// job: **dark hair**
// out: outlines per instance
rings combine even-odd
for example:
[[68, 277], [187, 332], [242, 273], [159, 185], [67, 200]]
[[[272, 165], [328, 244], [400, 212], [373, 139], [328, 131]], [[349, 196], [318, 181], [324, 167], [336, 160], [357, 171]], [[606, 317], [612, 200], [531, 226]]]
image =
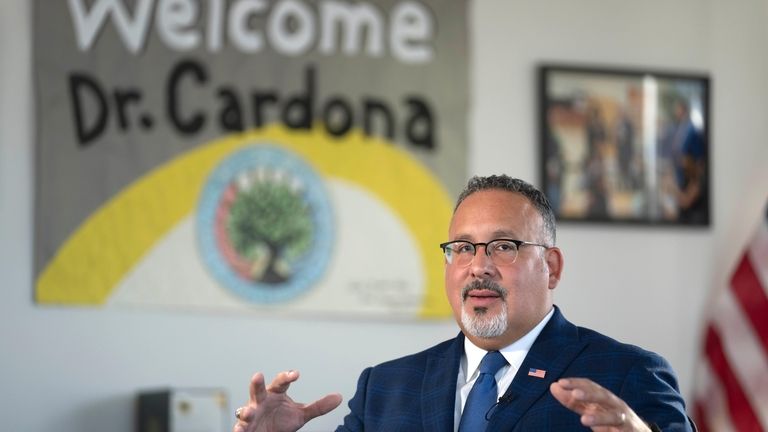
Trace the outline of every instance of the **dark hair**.
[[550, 242], [550, 246], [554, 246], [556, 239], [556, 229], [555, 216], [547, 197], [540, 191], [532, 185], [522, 180], [504, 175], [493, 175], [489, 176], [475, 176], [470, 179], [464, 189], [460, 194], [454, 208], [454, 213], [461, 203], [470, 195], [476, 192], [492, 189], [496, 189], [520, 194], [530, 201], [542, 217], [544, 224], [546, 241]]

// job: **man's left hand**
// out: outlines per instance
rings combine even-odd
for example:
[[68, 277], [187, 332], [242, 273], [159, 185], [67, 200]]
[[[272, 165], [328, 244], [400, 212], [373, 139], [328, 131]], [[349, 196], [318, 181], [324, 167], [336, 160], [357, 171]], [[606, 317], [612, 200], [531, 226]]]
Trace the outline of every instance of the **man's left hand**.
[[581, 416], [581, 423], [596, 432], [650, 432], [650, 428], [640, 418], [625, 402], [610, 391], [590, 380], [585, 378], [563, 378], [551, 384], [550, 390], [554, 397], [563, 405]]

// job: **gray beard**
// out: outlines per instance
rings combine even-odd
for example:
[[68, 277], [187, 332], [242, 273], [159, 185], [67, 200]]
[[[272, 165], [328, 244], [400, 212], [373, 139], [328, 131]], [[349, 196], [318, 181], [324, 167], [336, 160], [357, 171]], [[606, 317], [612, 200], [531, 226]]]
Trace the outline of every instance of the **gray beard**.
[[500, 312], [492, 315], [484, 308], [475, 308], [474, 314], [470, 314], [466, 309], [462, 309], [461, 319], [464, 329], [471, 335], [480, 338], [492, 338], [500, 336], [507, 330], [507, 305], [504, 303]]
[[463, 307], [462, 307], [461, 320], [464, 329], [472, 336], [480, 338], [492, 338], [500, 336], [507, 330], [508, 323], [507, 321], [508, 309], [505, 301], [507, 293], [505, 289], [493, 282], [478, 280], [465, 287], [462, 291], [462, 305], [468, 296], [469, 290], [482, 288], [494, 290], [502, 296], [502, 309], [498, 313], [491, 315], [486, 308], [479, 307], [474, 309], [474, 313], [470, 313]]

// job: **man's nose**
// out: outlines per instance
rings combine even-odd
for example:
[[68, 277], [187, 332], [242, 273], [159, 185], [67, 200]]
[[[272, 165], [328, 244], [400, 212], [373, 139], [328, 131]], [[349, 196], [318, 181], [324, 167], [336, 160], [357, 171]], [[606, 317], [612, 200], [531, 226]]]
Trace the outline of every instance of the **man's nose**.
[[491, 258], [487, 253], [487, 246], [483, 245], [478, 245], [476, 249], [474, 256], [470, 265], [471, 267], [472, 274], [476, 276], [491, 275], [495, 272], [496, 267]]

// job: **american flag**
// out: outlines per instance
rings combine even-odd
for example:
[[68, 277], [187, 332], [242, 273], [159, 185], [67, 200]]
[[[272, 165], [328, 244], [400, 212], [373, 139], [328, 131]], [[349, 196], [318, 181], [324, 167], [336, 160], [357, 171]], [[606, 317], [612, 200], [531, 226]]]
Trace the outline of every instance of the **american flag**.
[[543, 370], [534, 368], [530, 368], [527, 376], [531, 376], [539, 378], [544, 378], [547, 371]]
[[729, 282], [729, 286], [717, 295], [705, 328], [702, 344], [701, 360], [697, 371], [692, 414], [701, 432], [768, 432], [768, 206], [766, 212], [752, 240], [739, 260]]

